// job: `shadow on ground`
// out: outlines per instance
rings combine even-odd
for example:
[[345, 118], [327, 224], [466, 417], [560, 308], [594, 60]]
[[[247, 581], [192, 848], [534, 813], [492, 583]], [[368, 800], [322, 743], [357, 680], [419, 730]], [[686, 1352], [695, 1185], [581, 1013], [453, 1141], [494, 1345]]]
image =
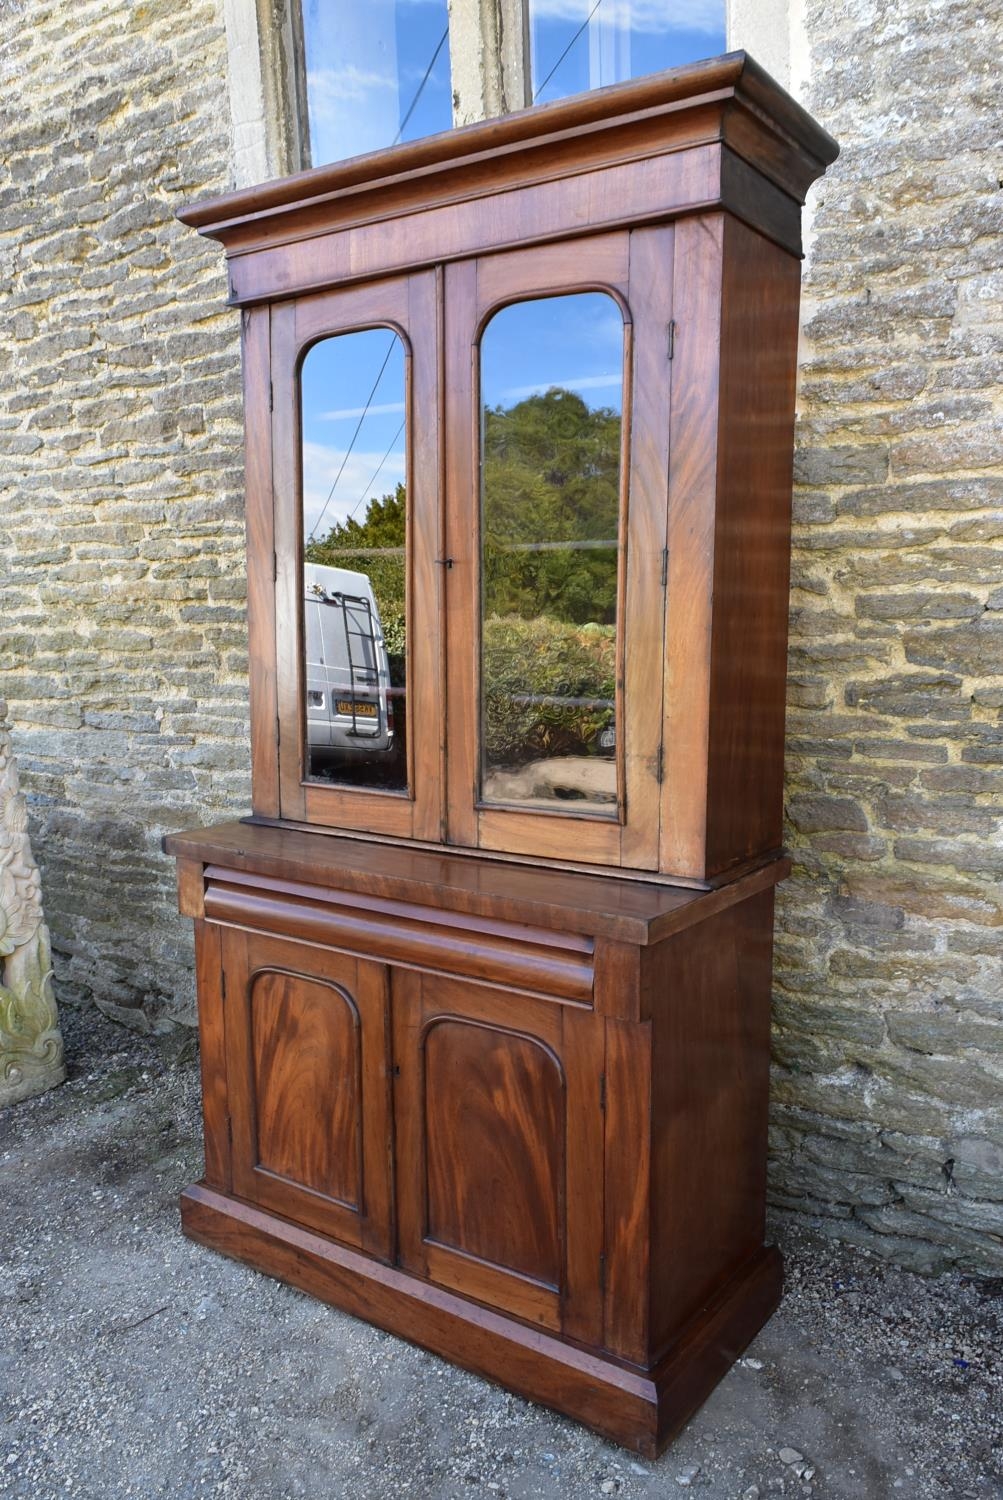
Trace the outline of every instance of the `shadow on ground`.
[[0, 1113], [0, 1495], [35, 1500], [192, 1500], [209, 1495], [244, 1500], [495, 1497], [499, 1500], [665, 1497], [691, 1491], [709, 1500], [767, 1497], [1003, 1497], [1003, 1285], [950, 1275], [927, 1281], [782, 1225], [788, 1288], [782, 1309], [665, 1456], [656, 1463], [639, 1460], [578, 1427], [181, 1238], [176, 1205], [178, 1190], [201, 1174], [199, 1097], [194, 1038], [179, 1033], [171, 1045], [133, 1036], [96, 1015], [63, 1014], [71, 1080], [51, 1094]]

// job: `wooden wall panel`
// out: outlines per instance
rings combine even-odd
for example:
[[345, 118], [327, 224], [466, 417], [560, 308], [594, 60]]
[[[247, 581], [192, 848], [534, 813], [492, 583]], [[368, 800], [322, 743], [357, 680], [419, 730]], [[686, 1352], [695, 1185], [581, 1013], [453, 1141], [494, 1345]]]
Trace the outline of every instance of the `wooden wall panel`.
[[651, 1357], [655, 1359], [686, 1321], [716, 1294], [745, 1261], [760, 1252], [763, 1244], [769, 1077], [773, 892], [771, 888], [729, 908], [650, 951], [652, 1000]]
[[724, 231], [717, 515], [713, 578], [714, 614], [711, 654], [706, 872], [715, 874], [752, 856], [777, 852], [781, 846], [794, 419], [800, 268], [798, 260], [730, 216], [724, 216]]

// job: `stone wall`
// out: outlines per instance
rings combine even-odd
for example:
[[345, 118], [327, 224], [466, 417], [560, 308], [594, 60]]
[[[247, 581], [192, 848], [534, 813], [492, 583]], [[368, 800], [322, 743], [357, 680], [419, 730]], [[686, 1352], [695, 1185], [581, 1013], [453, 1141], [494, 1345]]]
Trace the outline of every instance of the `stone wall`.
[[175, 914], [172, 868], [158, 848], [164, 830], [243, 809], [248, 801], [238, 317], [223, 306], [226, 292], [219, 251], [174, 221], [174, 209], [194, 195], [230, 186], [230, 135], [221, 8], [214, 0], [36, 0], [1, 6], [0, 115], [5, 122], [0, 177], [0, 282], [5, 334], [0, 346], [0, 580], [3, 602], [0, 659], [24, 784], [32, 797], [32, 837], [40, 860], [61, 1002], [91, 1001], [132, 1024], [159, 1026], [175, 1014], [191, 1017], [190, 935]]
[[[795, 873], [780, 897], [772, 1195], [777, 1206], [910, 1264], [1003, 1267], [1003, 918], [1000, 790], [1003, 786], [1003, 527], [998, 377], [1002, 310], [991, 8], [987, 0], [941, 5], [840, 3], [808, 8], [809, 106], [844, 145], [817, 197], [806, 277], [791, 670], [789, 813]], [[1, 655], [53, 935], [60, 995], [149, 1027], [192, 1016], [189, 933], [174, 911], [172, 868], [158, 850], [163, 830], [242, 812], [248, 803], [237, 317], [225, 309], [221, 254], [172, 220], [180, 201], [230, 186], [231, 154], [221, 1], [83, 0], [4, 7], [0, 91], [10, 124], [0, 176], [0, 283], [15, 338], [2, 346], [0, 566], [4, 605]]]
[[777, 978], [773, 1190], [776, 1203], [815, 1215], [828, 1229], [906, 1262], [1003, 1268], [1003, 838], [1003, 503], [1001, 174], [996, 5], [991, 0], [811, 2], [805, 17], [812, 58], [806, 103], [842, 144], [842, 155], [818, 192], [805, 286], [790, 677], [788, 807], [795, 873], [781, 896]]

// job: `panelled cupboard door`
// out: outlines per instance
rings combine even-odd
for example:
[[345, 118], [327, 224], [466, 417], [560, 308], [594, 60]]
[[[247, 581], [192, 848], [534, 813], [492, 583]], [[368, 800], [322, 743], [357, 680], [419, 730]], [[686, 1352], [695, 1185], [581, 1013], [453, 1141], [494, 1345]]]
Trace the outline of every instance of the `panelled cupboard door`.
[[658, 867], [663, 687], [673, 231], [656, 228], [596, 236], [452, 264], [445, 268], [447, 643], [447, 822], [449, 841], [491, 850], [650, 870]]
[[[301, 297], [275, 305], [270, 312], [271, 480], [275, 551], [275, 641], [279, 806], [281, 817], [398, 837], [441, 839], [442, 677], [441, 651], [442, 581], [439, 490], [440, 409], [438, 273], [428, 271], [364, 286]], [[252, 619], [252, 662], [268, 661], [267, 649], [256, 650]]]
[[451, 979], [395, 969], [393, 987], [398, 1240], [399, 1261], [407, 1269], [469, 1297], [570, 1337], [596, 1341], [601, 1337], [601, 1259], [603, 1222], [602, 1025], [590, 1012]]
[[236, 1195], [386, 1260], [392, 1254], [389, 1082], [387, 1074], [387, 968], [379, 963], [233, 929], [222, 929], [227, 1066], [233, 1139], [233, 1182]]

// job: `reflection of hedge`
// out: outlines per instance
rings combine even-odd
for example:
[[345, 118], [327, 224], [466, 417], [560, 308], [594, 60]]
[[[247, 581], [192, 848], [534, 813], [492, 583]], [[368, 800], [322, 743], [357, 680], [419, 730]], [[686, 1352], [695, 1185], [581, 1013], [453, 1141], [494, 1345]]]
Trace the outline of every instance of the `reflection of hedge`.
[[569, 706], [561, 703], [521, 703], [528, 696], [613, 700], [615, 693], [615, 629], [611, 626], [576, 626], [545, 617], [529, 620], [511, 616], [486, 618], [483, 626], [485, 750], [490, 765], [518, 765], [543, 755], [598, 753], [597, 735], [613, 721], [613, 708]]

